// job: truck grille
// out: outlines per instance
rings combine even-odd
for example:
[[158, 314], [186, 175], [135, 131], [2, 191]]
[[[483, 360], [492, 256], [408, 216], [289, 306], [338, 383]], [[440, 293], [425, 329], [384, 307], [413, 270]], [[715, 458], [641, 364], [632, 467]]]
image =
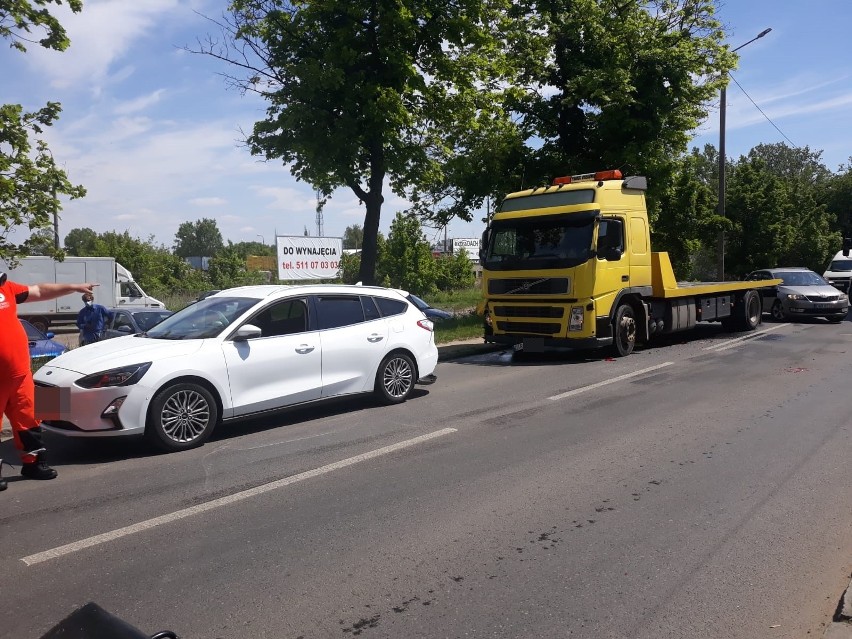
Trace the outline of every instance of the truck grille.
[[488, 285], [488, 293], [495, 295], [531, 295], [554, 294], [565, 294], [569, 292], [569, 278], [511, 278], [509, 279], [490, 279]]
[[552, 335], [557, 334], [561, 331], [561, 325], [552, 323], [540, 322], [527, 322], [497, 321], [497, 330], [514, 333]]
[[562, 318], [564, 315], [564, 308], [548, 306], [494, 306], [494, 315], [500, 317], [519, 317], [542, 318]]

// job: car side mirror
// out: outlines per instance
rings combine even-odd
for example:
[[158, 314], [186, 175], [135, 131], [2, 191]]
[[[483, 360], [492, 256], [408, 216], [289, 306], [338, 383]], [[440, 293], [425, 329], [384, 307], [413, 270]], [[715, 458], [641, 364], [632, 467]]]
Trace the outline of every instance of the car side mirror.
[[113, 330], [124, 333], [128, 333], [128, 334], [132, 333], [132, 329], [131, 327], [126, 325], [123, 325]]
[[53, 332], [47, 332], [45, 335], [48, 340], [53, 338], [55, 337], [55, 333]]
[[262, 331], [259, 327], [249, 324], [245, 324], [237, 330], [232, 339], [236, 342], [241, 342], [256, 338], [261, 337]]

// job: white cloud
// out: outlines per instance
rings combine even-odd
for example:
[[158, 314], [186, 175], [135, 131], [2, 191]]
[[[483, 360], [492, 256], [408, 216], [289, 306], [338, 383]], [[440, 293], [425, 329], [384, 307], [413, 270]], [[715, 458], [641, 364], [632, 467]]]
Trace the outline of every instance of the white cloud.
[[127, 115], [141, 111], [159, 102], [166, 89], [159, 89], [146, 95], [140, 96], [134, 99], [121, 102], [113, 109], [113, 112], [120, 115]]
[[[167, 13], [173, 21], [181, 16], [192, 16], [188, 3], [177, 0], [146, 0], [142, 1], [112, 0], [87, 0], [82, 11], [76, 14], [72, 13], [63, 4], [54, 11], [65, 27], [73, 44], [64, 52], [55, 52], [33, 47], [27, 57], [54, 87], [87, 86], [98, 93], [113, 64], [122, 59], [138, 40], [151, 32], [155, 26], [164, 24]], [[119, 70], [119, 78], [125, 77], [131, 69]]]
[[219, 197], [200, 197], [196, 198], [189, 199], [189, 203], [198, 206], [204, 207], [215, 206], [219, 206], [227, 204], [227, 200], [223, 198]]

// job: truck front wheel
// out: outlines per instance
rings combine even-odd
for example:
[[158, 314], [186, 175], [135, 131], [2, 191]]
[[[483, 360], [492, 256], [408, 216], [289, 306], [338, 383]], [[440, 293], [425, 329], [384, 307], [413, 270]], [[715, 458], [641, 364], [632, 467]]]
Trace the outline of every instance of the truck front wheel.
[[613, 351], [615, 356], [620, 357], [625, 357], [631, 354], [634, 350], [636, 339], [636, 327], [635, 314], [633, 308], [627, 304], [622, 304], [617, 309], [614, 320], [613, 333]]
[[38, 316], [33, 317], [29, 317], [25, 318], [38, 330], [43, 333], [47, 333], [50, 325], [49, 318]]

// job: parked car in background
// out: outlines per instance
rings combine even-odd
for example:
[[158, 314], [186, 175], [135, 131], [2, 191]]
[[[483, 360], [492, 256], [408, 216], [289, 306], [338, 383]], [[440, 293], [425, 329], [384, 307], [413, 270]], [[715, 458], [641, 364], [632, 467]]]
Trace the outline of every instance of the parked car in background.
[[152, 328], [174, 313], [168, 310], [115, 308], [109, 310], [113, 314], [113, 318], [108, 324], [105, 330], [103, 339], [106, 339], [142, 333]]
[[841, 322], [847, 315], [849, 303], [848, 296], [831, 285], [822, 277], [809, 269], [801, 267], [789, 267], [759, 270], [750, 274], [746, 279], [750, 281], [761, 280], [780, 279], [784, 282], [780, 286], [763, 289], [763, 310], [768, 310], [777, 322], [796, 317], [824, 317], [833, 322]]
[[335, 285], [267, 286], [233, 288], [179, 310], [146, 332], [122, 339], [105, 340], [68, 352], [46, 364], [35, 375], [36, 386], [68, 390], [69, 406], [63, 419], [43, 421], [46, 430], [77, 437], [144, 435], [153, 443], [166, 451], [184, 450], [203, 444], [218, 424], [298, 404], [370, 391], [384, 404], [401, 403], [410, 397], [416, 383], [433, 384], [438, 355], [431, 322], [406, 299], [404, 292], [378, 287]]
[[54, 333], [50, 332], [44, 333], [38, 329], [26, 320], [20, 320], [27, 336], [30, 356], [31, 360], [38, 358], [53, 358], [69, 350], [64, 344], [53, 341]]
[[852, 282], [852, 256], [844, 256], [842, 251], [836, 254], [830, 263], [823, 276], [831, 285], [848, 294], [850, 293], [850, 282]]
[[435, 308], [430, 305], [425, 301], [417, 296], [409, 293], [406, 298], [417, 308], [425, 314], [427, 318], [434, 322], [437, 322], [453, 318], [453, 314], [443, 310]]

